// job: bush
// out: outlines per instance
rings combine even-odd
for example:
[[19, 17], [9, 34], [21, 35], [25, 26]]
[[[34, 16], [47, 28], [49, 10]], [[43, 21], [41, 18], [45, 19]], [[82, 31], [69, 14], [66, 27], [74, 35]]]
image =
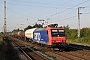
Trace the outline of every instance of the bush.
[[3, 44], [3, 39], [4, 38], [0, 37], [0, 50]]
[[90, 44], [90, 38], [84, 37], [85, 38], [81, 38], [77, 39], [79, 38], [75, 39], [67, 39], [67, 43], [75, 43], [73, 42], [85, 44]]
[[85, 27], [87, 28], [82, 28], [80, 31], [80, 38], [78, 40], [77, 33], [77, 29], [69, 29], [71, 28], [67, 25], [65, 28], [66, 34], [67, 42], [74, 42], [81, 43], [90, 44], [90, 28], [89, 28]]

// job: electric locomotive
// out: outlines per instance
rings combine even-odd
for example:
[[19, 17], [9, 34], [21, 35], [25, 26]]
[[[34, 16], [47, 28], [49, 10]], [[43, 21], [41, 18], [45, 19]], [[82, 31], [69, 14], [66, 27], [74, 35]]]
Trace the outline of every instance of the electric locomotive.
[[56, 47], [60, 48], [65, 46], [66, 44], [66, 39], [64, 27], [47, 27], [45, 28], [40, 28], [36, 29], [33, 33], [33, 41], [34, 41], [41, 44], [45, 44], [51, 47]]

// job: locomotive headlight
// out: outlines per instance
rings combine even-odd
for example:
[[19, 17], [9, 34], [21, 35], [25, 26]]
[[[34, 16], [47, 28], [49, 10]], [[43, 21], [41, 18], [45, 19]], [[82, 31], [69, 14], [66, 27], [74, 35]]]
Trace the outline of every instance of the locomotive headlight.
[[54, 42], [53, 40], [52, 42]]
[[57, 42], [53, 40], [52, 42]]

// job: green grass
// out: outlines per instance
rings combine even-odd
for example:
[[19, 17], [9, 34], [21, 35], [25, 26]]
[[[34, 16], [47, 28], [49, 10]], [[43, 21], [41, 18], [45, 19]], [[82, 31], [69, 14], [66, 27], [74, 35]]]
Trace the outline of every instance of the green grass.
[[77, 39], [79, 38], [75, 39], [67, 39], [67, 43], [77, 43], [86, 44], [90, 45], [90, 39], [88, 38], [83, 37], [85, 38], [81, 38]]

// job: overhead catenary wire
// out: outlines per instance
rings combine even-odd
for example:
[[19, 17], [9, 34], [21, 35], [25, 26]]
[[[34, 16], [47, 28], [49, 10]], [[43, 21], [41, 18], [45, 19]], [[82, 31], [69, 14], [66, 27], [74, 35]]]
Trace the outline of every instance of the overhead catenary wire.
[[[67, 18], [61, 19], [57, 21], [52, 21], [55, 22], [67, 20], [78, 16], [76, 15], [72, 16]], [[88, 13], [82, 13], [85, 14], [90, 14], [90, 12], [86, 12]], [[52, 22], [51, 21], [51, 23], [52, 23]]]
[[27, 16], [21, 13], [11, 9], [6, 7], [8, 9], [15, 12], [24, 16]]
[[[53, 6], [40, 6], [38, 5], [38, 7], [50, 7], [50, 8], [57, 8], [57, 7], [53, 7]], [[17, 3], [18, 5], [22, 5], [23, 3]], [[27, 4], [27, 6], [33, 6], [33, 5]], [[12, 2], [8, 2], [9, 4], [13, 4]], [[65, 5], [67, 2], [70, 2], [71, 0], [68, 1], [67, 2], [65, 2]], [[18, 12], [17, 13], [22, 14]], [[24, 4], [25, 6], [26, 4]], [[64, 5], [64, 4], [63, 5]], [[14, 10], [13, 10], [14, 11]], [[16, 12], [16, 11], [15, 12]]]
[[[73, 8], [74, 7], [75, 7], [82, 4], [88, 2], [86, 1], [90, 1], [88, 0], [85, 1], [80, 3], [76, 5], [71, 7], [64, 10], [60, 12], [58, 12], [54, 14], [50, 15], [51, 16], [58, 15], [56, 14], [63, 13], [63, 11], [65, 12], [66, 11]], [[65, 3], [72, 1], [70, 0]], [[17, 4], [21, 4], [23, 3], [19, 3]], [[45, 7], [43, 6], [42, 6], [40, 7]], [[58, 8], [56, 7], [55, 7], [53, 8]], [[29, 6], [31, 6], [30, 4]], [[10, 3], [10, 2], [9, 1], [9, 3]], [[63, 3], [63, 5], [64, 5], [64, 4]], [[20, 12], [20, 14], [21, 14], [21, 13]]]
[[[48, 8], [59, 8], [57, 7], [51, 6], [47, 6], [35, 5], [27, 4], [17, 3], [15, 4], [19, 5], [23, 6], [21, 5], [26, 6], [36, 7], [40, 7], [45, 8], [45, 7]], [[12, 3], [8, 2], [10, 3], [8, 4], [14, 4]]]
[[[90, 1], [90, 0], [86, 0], [86, 1], [80, 3], [69, 8], [65, 8], [67, 9], [60, 11], [62, 12], [56, 12], [55, 14], [49, 15], [49, 18], [56, 15], [67, 11], [73, 8], [85, 3], [89, 1]], [[48, 17], [47, 15], [46, 20]]]
[[[8, 9], [15, 12], [24, 16], [29, 17], [24, 14], [16, 11], [10, 8], [6, 7]], [[1, 1], [0, 3], [2, 3]]]
[[16, 11], [7, 7], [6, 8], [19, 14], [23, 16], [26, 16], [28, 20], [28, 16], [19, 12]]
[[[74, 7], [75, 7], [88, 1], [90, 0], [86, 0], [86, 1], [80, 3], [76, 5], [71, 7], [71, 8], [68, 8], [60, 12], [58, 12], [54, 14], [50, 15], [51, 17], [58, 14], [62, 13], [68, 10], [73, 8]], [[39, 7], [43, 7], [45, 6], [41, 6]], [[71, 0], [67, 1], [68, 2]], [[30, 4], [29, 6], [31, 6]], [[55, 6], [55, 8], [56, 8], [56, 7]]]
[[71, 7], [61, 11], [62, 12], [60, 12], [50, 15], [51, 17], [56, 15], [67, 11], [75, 7], [84, 3], [88, 2], [90, 0], [86, 0], [86, 1], [80, 3]]
[[[83, 2], [76, 5], [72, 7], [62, 11], [51, 15], [51, 17], [55, 15], [59, 14], [68, 10], [72, 8], [82, 4], [87, 2], [88, 1], [90, 0], [87, 0]], [[56, 21], [52, 21], [55, 22], [56, 22], [69, 19], [77, 16], [76, 14], [75, 16], [74, 16], [67, 18]]]
[[85, 14], [90, 14], [90, 12], [86, 12], [88, 13], [82, 13]]
[[72, 16], [67, 18], [61, 19], [60, 20], [51, 22], [51, 23], [55, 22], [62, 21], [69, 19], [76, 17], [78, 16], [76, 15]]
[[68, 1], [64, 3], [60, 5], [62, 6], [55, 6], [43, 5], [37, 4], [33, 4], [21, 3], [16, 3], [8, 1], [8, 4], [14, 4], [12, 5], [16, 4], [15, 5], [27, 6], [40, 7], [46, 8], [44, 7], [49, 8], [56, 8], [54, 9], [64, 7], [64, 5], [71, 1], [71, 0]]
[[[44, 6], [38, 6], [41, 7], [46, 7]], [[65, 4], [70, 1], [70, 0], [65, 3]], [[21, 5], [19, 2], [18, 5]], [[31, 6], [33, 5], [29, 5], [27, 6]], [[11, 4], [10, 1], [9, 4]], [[56, 8], [58, 7], [53, 7]], [[25, 4], [24, 3], [24, 5], [25, 5]], [[63, 5], [64, 5], [64, 4], [63, 3]], [[49, 5], [49, 7], [50, 7], [50, 6]]]
[[[90, 0], [87, 0], [79, 4], [70, 8], [68, 8], [66, 9], [67, 12], [67, 9], [69, 10], [69, 9], [72, 9], [72, 8], [84, 3]], [[59, 12], [55, 13], [54, 15], [51, 15], [51, 17], [58, 14]], [[18, 13], [22, 15], [22, 13]], [[65, 11], [65, 10], [64, 10]], [[62, 12], [63, 13], [63, 12]]]

